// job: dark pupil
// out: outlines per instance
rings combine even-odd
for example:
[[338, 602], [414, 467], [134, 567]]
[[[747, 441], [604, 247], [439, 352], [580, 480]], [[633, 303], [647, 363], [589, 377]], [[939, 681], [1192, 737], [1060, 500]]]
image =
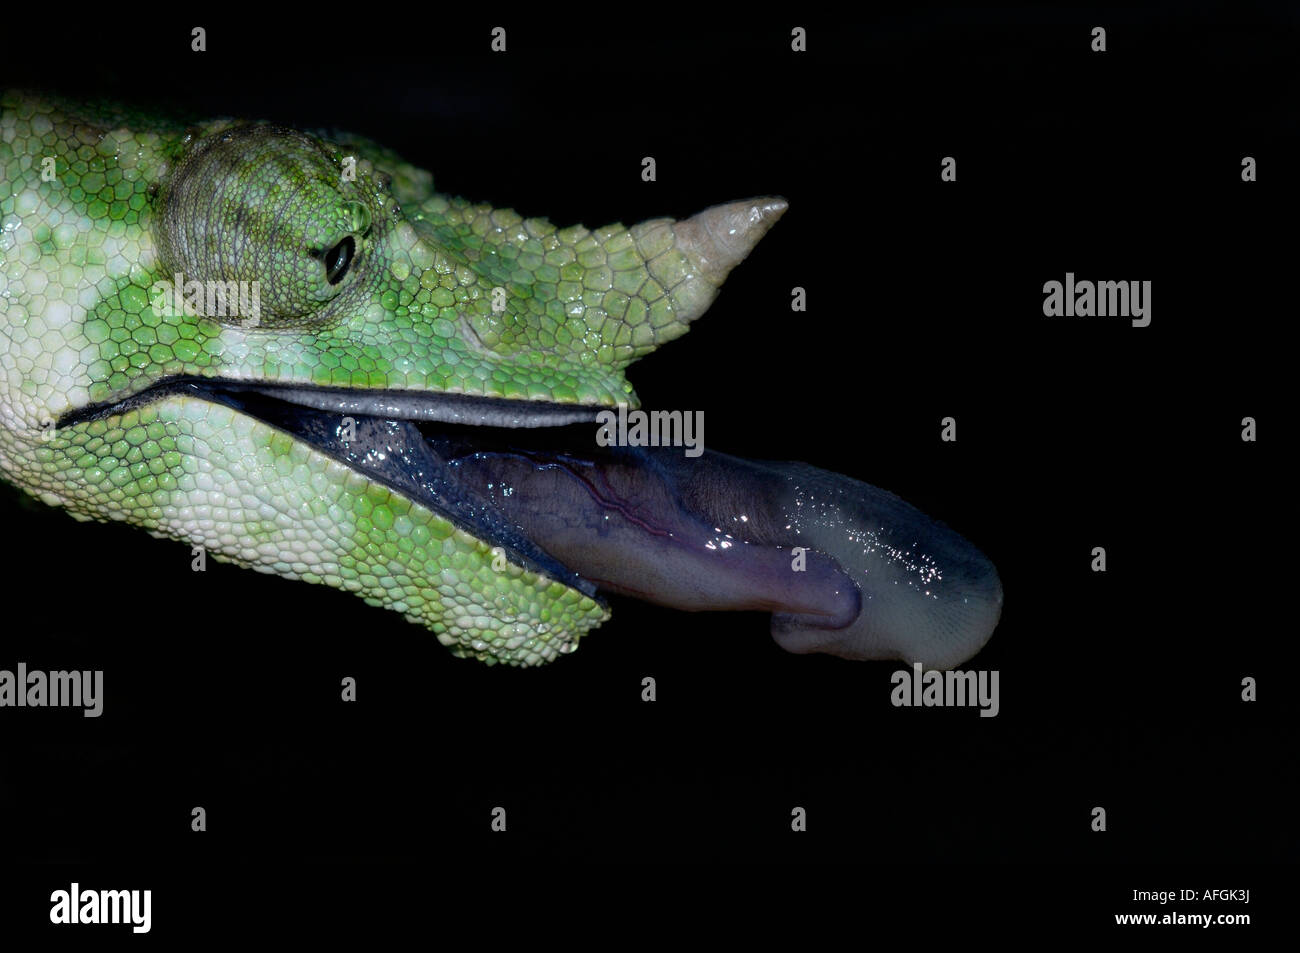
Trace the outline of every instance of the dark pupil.
[[352, 236], [346, 236], [327, 252], [324, 261], [327, 271], [328, 282], [332, 285], [338, 284], [345, 276], [353, 259], [355, 248], [355, 243]]

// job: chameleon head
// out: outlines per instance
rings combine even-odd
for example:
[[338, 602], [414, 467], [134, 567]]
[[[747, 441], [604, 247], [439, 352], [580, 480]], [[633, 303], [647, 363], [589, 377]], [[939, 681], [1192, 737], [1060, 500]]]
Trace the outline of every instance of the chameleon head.
[[[612, 556], [595, 543], [574, 547], [499, 501], [503, 481], [466, 464], [520, 459], [505, 453], [466, 454], [462, 448], [490, 433], [495, 447], [527, 433], [547, 439], [574, 424], [594, 444], [598, 411], [638, 401], [623, 372], [632, 362], [684, 332], [711, 304], [724, 280], [787, 208], [778, 197], [727, 203], [682, 220], [571, 229], [435, 192], [431, 176], [373, 142], [347, 135], [319, 136], [266, 123], [166, 121], [115, 107], [87, 107], [37, 95], [7, 92], [0, 100], [0, 465], [5, 478], [84, 519], [125, 520], [250, 568], [347, 590], [425, 626], [457, 654], [513, 664], [537, 664], [568, 652], [609, 613], [596, 588], [637, 591], [604, 571]], [[772, 602], [777, 638], [794, 651], [823, 650], [859, 657], [902, 656], [949, 664], [981, 646], [997, 617], [985, 610], [939, 653], [901, 633], [820, 638], [805, 633], [852, 623], [863, 578], [841, 574], [830, 542], [815, 555], [817, 583], [778, 579], [793, 596]], [[685, 608], [748, 607], [735, 593], [787, 562], [784, 556], [747, 582], [726, 566], [669, 561], [649, 597]], [[662, 502], [653, 512], [716, 520], [686, 498], [693, 479], [647, 457], [633, 461], [642, 488]], [[716, 482], [761, 494], [789, 480], [705, 454], [701, 464]], [[704, 565], [720, 582], [713, 595], [680, 584]], [[574, 528], [605, 507], [570, 495]], [[794, 545], [774, 530], [754, 548]], [[554, 493], [533, 508], [552, 509], [566, 494]]]

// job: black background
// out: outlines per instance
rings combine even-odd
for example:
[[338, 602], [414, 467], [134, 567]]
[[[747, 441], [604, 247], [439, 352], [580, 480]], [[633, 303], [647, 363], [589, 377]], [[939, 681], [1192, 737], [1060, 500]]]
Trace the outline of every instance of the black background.
[[[786, 655], [771, 641], [765, 615], [683, 614], [614, 598], [612, 619], [556, 665], [520, 672], [453, 659], [425, 631], [343, 593], [215, 564], [192, 574], [188, 547], [121, 526], [82, 525], [6, 487], [0, 497], [7, 592], [0, 667], [104, 669], [106, 714], [29, 710], [0, 712], [0, 814], [9, 858], [135, 864], [146, 887], [179, 864], [290, 867], [319, 860], [401, 860], [453, 870], [468, 860], [838, 860], [864, 864], [867, 878], [910, 862], [1133, 863], [1224, 865], [1297, 859], [1293, 567], [1277, 546], [1295, 515], [1281, 447], [1294, 438], [1281, 402], [1293, 370], [1297, 19], [1291, 14], [1181, 5], [1125, 11], [946, 10], [860, 21], [744, 14], [725, 24], [576, 16], [543, 22], [429, 13], [340, 22], [321, 10], [273, 22], [175, 14], [136, 25], [133, 37], [70, 33], [57, 43], [5, 50], [3, 83], [366, 133], [433, 171], [438, 190], [588, 227], [691, 212], [748, 195], [783, 194], [792, 206], [689, 333], [629, 372], [646, 406], [705, 411], [709, 446], [749, 457], [805, 460], [891, 490], [955, 528], [991, 556], [1006, 587], [1003, 620], [985, 650], [962, 668], [1001, 671], [1001, 713], [891, 707], [889, 675], [901, 665]], [[1151, 280], [1153, 322], [1043, 317], [1042, 284], [1070, 272], [1087, 279]], [[1123, 900], [1147, 879], [1111, 869], [1090, 918], [1145, 909]], [[208, 53], [189, 52], [189, 26], [206, 25]], [[508, 28], [508, 53], [489, 52], [491, 26]], [[807, 26], [809, 52], [791, 53], [789, 29]], [[957, 417], [959, 442], [940, 443], [940, 418]], [[1090, 52], [1092, 26], [1108, 27], [1108, 52]], [[939, 182], [941, 157], [957, 158], [958, 182]], [[1240, 441], [1243, 416], [1259, 420], [1259, 443]], [[358, 679], [359, 702], [339, 701], [342, 677]], [[1259, 182], [1240, 181], [1242, 156], [1258, 159]], [[508, 809], [509, 833], [489, 831], [495, 805]], [[192, 806], [207, 808], [208, 832], [190, 832]], [[790, 313], [794, 285], [808, 289], [808, 312]], [[790, 832], [793, 806], [808, 809], [808, 832]], [[1245, 675], [1259, 680], [1259, 702], [1240, 701]], [[1090, 550], [1107, 549], [1108, 572], [1090, 572]], [[639, 700], [643, 676], [656, 677], [658, 702]], [[640, 181], [645, 155], [657, 159], [658, 182]], [[1092, 832], [1090, 811], [1105, 806], [1109, 830]], [[1085, 877], [1071, 865], [1053, 883]]]

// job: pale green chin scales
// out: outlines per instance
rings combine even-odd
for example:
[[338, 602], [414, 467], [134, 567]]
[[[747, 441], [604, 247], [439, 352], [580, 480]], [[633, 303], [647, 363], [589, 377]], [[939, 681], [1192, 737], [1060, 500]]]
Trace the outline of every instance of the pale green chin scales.
[[174, 395], [112, 418], [85, 422], [65, 429], [41, 448], [26, 481], [45, 498], [87, 518], [125, 520], [159, 535], [204, 547], [211, 557], [271, 574], [346, 590], [428, 628], [455, 655], [515, 665], [540, 665], [575, 650], [582, 635], [608, 618], [608, 609], [577, 590], [511, 563], [489, 544], [466, 533], [435, 512], [360, 475], [343, 464], [259, 420], [205, 400]]

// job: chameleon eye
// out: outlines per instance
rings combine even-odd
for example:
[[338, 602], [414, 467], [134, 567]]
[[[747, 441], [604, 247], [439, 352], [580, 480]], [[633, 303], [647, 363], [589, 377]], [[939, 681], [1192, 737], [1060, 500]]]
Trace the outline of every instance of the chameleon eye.
[[355, 249], [355, 242], [351, 235], [347, 235], [327, 252], [324, 258], [324, 262], [327, 272], [327, 279], [330, 285], [337, 285], [346, 275], [354, 257]]
[[[153, 236], [162, 272], [201, 282], [259, 282], [261, 306], [260, 326], [267, 328], [303, 327], [335, 319], [353, 303], [369, 263], [365, 251], [374, 212], [363, 198], [362, 187], [341, 184], [333, 160], [318, 141], [303, 133], [267, 124], [249, 124], [203, 137], [189, 145], [156, 194]], [[223, 308], [215, 317], [229, 317]]]

